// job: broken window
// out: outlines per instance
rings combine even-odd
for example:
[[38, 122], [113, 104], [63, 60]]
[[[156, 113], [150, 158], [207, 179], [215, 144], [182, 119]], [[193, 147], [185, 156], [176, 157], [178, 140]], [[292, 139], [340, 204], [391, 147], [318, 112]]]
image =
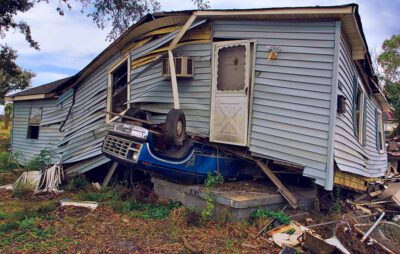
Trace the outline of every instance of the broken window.
[[38, 139], [39, 137], [40, 123], [42, 116], [42, 108], [31, 108], [29, 117], [27, 135], [27, 139]]
[[119, 113], [127, 109], [127, 103], [126, 105], [128, 93], [128, 63], [129, 62], [125, 61], [117, 67], [111, 74], [111, 83], [112, 81], [111, 92], [112, 96], [111, 101], [111, 111], [115, 113]]
[[357, 138], [360, 144], [365, 144], [365, 131], [366, 109], [365, 111], [366, 99], [365, 92], [363, 87], [360, 83], [357, 77], [355, 75], [354, 80], [354, 90], [353, 107], [353, 111], [354, 131]]
[[244, 89], [245, 87], [246, 52], [246, 46], [242, 45], [236, 45], [238, 46], [233, 46], [222, 48], [218, 51], [218, 59], [217, 82], [217, 87], [218, 91], [239, 91]]
[[376, 118], [375, 116], [376, 124], [376, 138], [377, 150], [381, 153], [385, 152], [384, 151], [384, 144], [385, 144], [384, 140], [383, 123], [382, 116], [382, 112], [377, 109], [376, 110]]

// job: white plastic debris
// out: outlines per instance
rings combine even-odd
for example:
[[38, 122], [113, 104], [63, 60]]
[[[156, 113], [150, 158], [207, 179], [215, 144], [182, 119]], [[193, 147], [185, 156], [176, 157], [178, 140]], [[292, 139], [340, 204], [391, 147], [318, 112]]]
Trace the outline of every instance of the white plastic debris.
[[16, 180], [14, 184], [10, 184], [2, 186], [0, 188], [5, 189], [12, 190], [21, 185], [25, 185], [31, 187], [35, 193], [42, 192], [61, 192], [57, 189], [61, 183], [64, 176], [62, 167], [60, 163], [56, 163], [51, 167], [45, 170], [41, 171], [27, 171], [22, 173], [20, 177]]
[[42, 192], [59, 192], [61, 191], [57, 189], [61, 183], [64, 176], [62, 167], [61, 163], [56, 163], [51, 167], [43, 171], [43, 175], [42, 180], [39, 187], [41, 193]]
[[61, 206], [71, 206], [82, 207], [87, 208], [93, 211], [94, 210], [99, 206], [99, 203], [90, 201], [79, 201], [61, 200], [60, 203]]

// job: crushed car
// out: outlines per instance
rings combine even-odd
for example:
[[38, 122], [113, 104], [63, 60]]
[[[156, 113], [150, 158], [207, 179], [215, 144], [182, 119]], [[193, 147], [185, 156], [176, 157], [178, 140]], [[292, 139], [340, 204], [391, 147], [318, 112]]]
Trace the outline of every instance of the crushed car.
[[148, 119], [148, 114], [144, 111], [138, 108], [132, 108], [127, 110], [123, 116], [117, 121], [109, 122], [107, 129], [107, 134], [104, 140], [102, 148], [103, 154], [112, 160], [117, 162], [130, 168], [134, 168], [175, 181], [189, 183], [200, 183], [204, 181], [209, 173], [214, 174], [218, 172], [226, 179], [234, 180], [240, 177], [239, 171], [246, 166], [246, 161], [225, 152], [217, 146], [199, 138], [189, 137], [186, 133], [186, 120], [183, 111], [178, 109], [173, 109], [169, 111], [165, 123], [159, 124], [152, 124]]

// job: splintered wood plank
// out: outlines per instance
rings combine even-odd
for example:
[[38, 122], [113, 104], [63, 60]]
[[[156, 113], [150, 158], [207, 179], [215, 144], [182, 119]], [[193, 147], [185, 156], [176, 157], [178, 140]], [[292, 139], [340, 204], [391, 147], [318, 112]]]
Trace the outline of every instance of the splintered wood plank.
[[298, 207], [298, 201], [291, 191], [289, 191], [286, 187], [276, 176], [269, 168], [265, 163], [260, 160], [257, 160], [257, 164], [268, 177], [273, 183], [277, 186], [278, 190], [294, 209]]

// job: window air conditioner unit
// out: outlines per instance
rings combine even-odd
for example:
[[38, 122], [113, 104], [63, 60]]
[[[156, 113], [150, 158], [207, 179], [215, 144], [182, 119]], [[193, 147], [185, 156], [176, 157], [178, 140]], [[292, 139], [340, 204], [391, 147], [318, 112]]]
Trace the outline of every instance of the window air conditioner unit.
[[[179, 57], [174, 57], [175, 64], [176, 76], [178, 78], [193, 78], [194, 74], [194, 63], [192, 58], [186, 56], [183, 56]], [[169, 60], [168, 58], [164, 58], [162, 62], [162, 75], [167, 77], [171, 77], [170, 71]]]

